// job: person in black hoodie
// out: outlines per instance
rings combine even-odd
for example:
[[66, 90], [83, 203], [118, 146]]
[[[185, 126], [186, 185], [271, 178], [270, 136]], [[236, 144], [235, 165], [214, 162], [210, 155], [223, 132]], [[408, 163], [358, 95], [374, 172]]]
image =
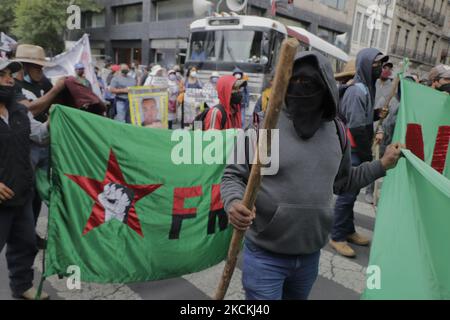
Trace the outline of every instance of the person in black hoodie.
[[[31, 204], [33, 197], [34, 175], [31, 162], [30, 139], [33, 135], [30, 122], [33, 117], [25, 106], [19, 104], [15, 101], [16, 93], [15, 83], [12, 74], [18, 72], [22, 67], [20, 63], [3, 60], [0, 64], [0, 253], [7, 244], [6, 256], [10, 277], [10, 287], [15, 298], [34, 299], [36, 295], [36, 290], [33, 286], [33, 272], [32, 268], [37, 251], [37, 247], [33, 213]], [[48, 295], [42, 292], [41, 299], [47, 299]]]
[[[374, 48], [366, 48], [359, 52], [356, 59], [356, 73], [353, 84], [346, 90], [340, 102], [339, 109], [340, 114], [346, 119], [350, 140], [352, 144], [352, 148], [351, 161], [353, 166], [358, 166], [362, 163], [372, 161], [372, 151], [371, 149], [374, 136], [374, 131], [373, 124], [376, 119], [374, 112], [375, 96], [375, 87], [376, 81], [381, 75], [383, 63], [390, 58]], [[360, 190], [357, 190], [338, 196], [335, 207], [334, 225], [330, 245], [340, 254], [347, 257], [353, 257], [356, 255], [353, 249], [348, 245], [347, 241], [364, 246], [369, 244], [370, 240], [364, 236], [355, 231], [353, 207]]]

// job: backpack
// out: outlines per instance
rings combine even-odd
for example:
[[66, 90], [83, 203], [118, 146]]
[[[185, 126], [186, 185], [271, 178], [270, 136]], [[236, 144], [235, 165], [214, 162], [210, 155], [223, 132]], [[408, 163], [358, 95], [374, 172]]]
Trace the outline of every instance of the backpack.
[[341, 108], [340, 106], [343, 98], [348, 88], [352, 87], [350, 86], [355, 86], [359, 88], [364, 94], [366, 98], [366, 103], [369, 103], [369, 92], [368, 88], [362, 83], [358, 82], [357, 83], [347, 84], [343, 85], [338, 88], [339, 98], [338, 112], [340, 116], [340, 118], [345, 121], [343, 122], [345, 123], [347, 122], [345, 118], [341, 112]]
[[[370, 102], [369, 94], [369, 90], [368, 89], [363, 83], [357, 82], [358, 83], [347, 84], [340, 86], [338, 90], [339, 94], [339, 103], [337, 115], [336, 119], [335, 120], [337, 126], [339, 121], [344, 127], [344, 128], [347, 133], [345, 136], [346, 140], [350, 138], [351, 146], [356, 148], [356, 144], [350, 132], [347, 128], [346, 126], [347, 120], [345, 116], [341, 111], [341, 103], [346, 91], [349, 87], [354, 86], [358, 87], [364, 94], [366, 98], [366, 103]], [[341, 147], [342, 145], [342, 138], [341, 140]]]
[[205, 106], [203, 111], [195, 117], [194, 121], [197, 122], [202, 122], [202, 130], [205, 130], [205, 120], [207, 115], [210, 110], [216, 108], [220, 111], [222, 115], [221, 121], [221, 125], [220, 127], [222, 131], [224, 129], [226, 124], [227, 118], [226, 112], [224, 108], [220, 103], [212, 108], [210, 108], [205, 102]]

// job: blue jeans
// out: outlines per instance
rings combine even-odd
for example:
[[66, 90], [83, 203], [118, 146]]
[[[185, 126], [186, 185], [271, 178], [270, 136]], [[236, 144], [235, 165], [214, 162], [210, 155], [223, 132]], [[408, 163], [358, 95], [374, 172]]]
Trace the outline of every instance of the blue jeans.
[[[334, 213], [334, 222], [331, 236], [332, 240], [340, 242], [342, 241], [346, 241], [347, 236], [355, 233], [354, 218], [354, 212], [353, 210], [355, 202], [359, 193], [359, 191], [355, 192], [349, 192], [338, 196], [336, 201]], [[352, 165], [355, 167], [360, 165], [361, 161], [356, 153], [352, 153], [351, 157]]]
[[320, 255], [320, 251], [312, 254], [292, 256], [272, 253], [262, 249], [248, 240], [245, 240], [243, 262], [243, 271], [242, 282], [245, 292], [247, 300], [305, 300], [307, 299], [317, 277]]
[[120, 99], [116, 98], [115, 105], [116, 110], [116, 114], [114, 118], [114, 120], [125, 123], [129, 123], [130, 122], [129, 117], [129, 101], [124, 99]]

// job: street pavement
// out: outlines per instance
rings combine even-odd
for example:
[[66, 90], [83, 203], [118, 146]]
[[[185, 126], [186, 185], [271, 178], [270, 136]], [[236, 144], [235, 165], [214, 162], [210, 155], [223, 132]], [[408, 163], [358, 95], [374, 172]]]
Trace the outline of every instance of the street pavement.
[[[212, 299], [223, 269], [224, 262], [214, 267], [201, 272], [184, 276], [180, 278], [159, 281], [120, 285], [102, 285], [85, 283], [81, 283], [81, 290], [68, 290], [65, 279], [58, 279], [57, 275], [47, 279], [44, 285], [44, 290], [50, 294], [53, 300], [203, 300]], [[310, 300], [358, 300], [365, 286], [365, 271], [369, 261], [370, 247], [360, 247], [352, 245], [357, 254], [356, 258], [350, 259], [339, 256], [328, 244], [322, 251], [320, 262], [319, 275], [310, 295]], [[357, 231], [372, 238], [375, 220], [375, 211], [373, 207], [365, 202], [362, 191], [355, 205], [355, 223]], [[241, 260], [239, 260], [225, 299], [244, 300], [244, 294], [241, 282]], [[8, 274], [5, 256], [5, 249], [0, 255], [0, 300], [11, 300], [8, 284]], [[41, 250], [35, 261], [35, 283], [40, 280], [42, 268], [42, 252]], [[38, 223], [38, 232], [44, 235], [47, 225], [47, 212], [44, 208]]]

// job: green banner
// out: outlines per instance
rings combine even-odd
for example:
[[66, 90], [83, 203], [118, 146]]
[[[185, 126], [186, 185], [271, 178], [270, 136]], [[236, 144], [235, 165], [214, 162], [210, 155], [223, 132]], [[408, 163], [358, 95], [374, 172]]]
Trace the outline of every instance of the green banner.
[[45, 275], [66, 275], [70, 266], [79, 266], [82, 281], [102, 283], [125, 283], [169, 278], [203, 270], [222, 261], [226, 256], [232, 232], [220, 198], [220, 183], [227, 156], [233, 145], [234, 131], [174, 131], [136, 127], [123, 124], [73, 109], [57, 106], [51, 111], [51, 158], [52, 176], [49, 217], [48, 245], [45, 262]]
[[450, 162], [448, 158], [448, 147], [450, 136], [450, 96], [446, 94], [412, 82], [402, 81], [402, 98], [393, 141], [399, 141], [407, 144], [408, 149], [403, 152], [404, 156], [394, 170], [389, 171], [383, 183], [381, 199], [377, 212], [376, 223], [367, 275], [367, 285], [362, 299], [450, 299], [450, 179]]

